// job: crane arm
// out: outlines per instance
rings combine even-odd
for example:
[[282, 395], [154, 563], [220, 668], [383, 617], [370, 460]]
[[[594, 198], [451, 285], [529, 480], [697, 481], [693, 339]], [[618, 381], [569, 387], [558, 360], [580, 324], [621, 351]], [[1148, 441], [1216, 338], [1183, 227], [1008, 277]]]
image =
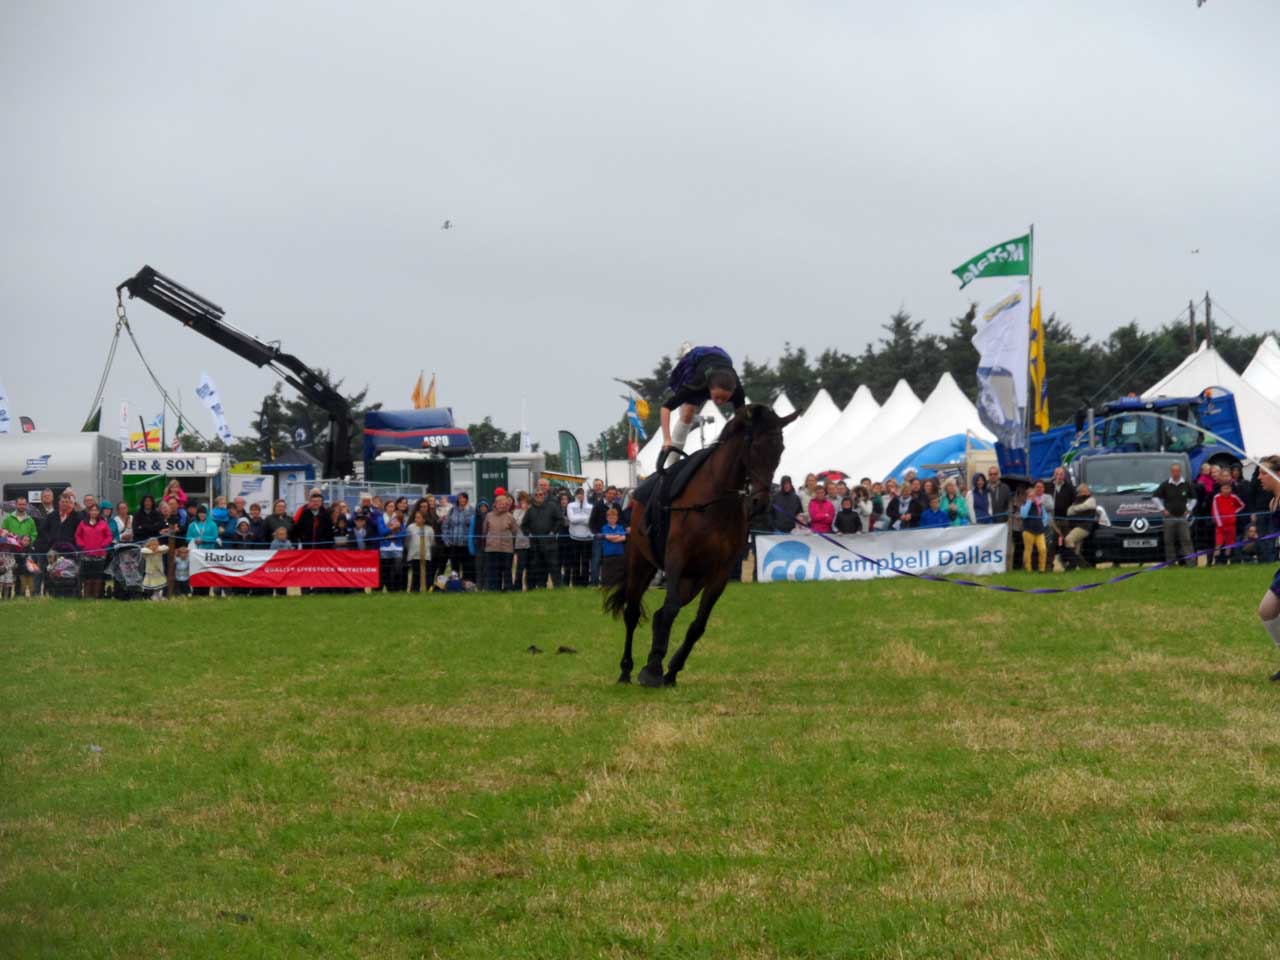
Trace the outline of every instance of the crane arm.
[[352, 425], [350, 402], [316, 371], [291, 354], [283, 352], [278, 345], [265, 342], [226, 323], [224, 309], [146, 265], [133, 277], [117, 286], [117, 295], [127, 290], [131, 298], [143, 300], [214, 342], [260, 367], [270, 367], [306, 399], [326, 411], [331, 419], [324, 473], [330, 476], [349, 475], [353, 469], [349, 448]]

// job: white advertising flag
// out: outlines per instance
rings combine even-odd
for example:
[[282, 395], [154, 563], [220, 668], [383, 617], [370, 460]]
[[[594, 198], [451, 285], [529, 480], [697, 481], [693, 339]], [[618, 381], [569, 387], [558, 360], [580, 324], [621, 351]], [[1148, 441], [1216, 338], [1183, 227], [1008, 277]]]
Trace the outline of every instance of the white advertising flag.
[[1030, 346], [1030, 315], [1031, 301], [1029, 276], [984, 280], [984, 292], [992, 294], [981, 314], [977, 331], [972, 341], [980, 356], [977, 374], [980, 391], [977, 407], [981, 420], [1006, 447], [1021, 449], [1025, 447], [1028, 392], [1028, 361]]
[[204, 403], [214, 418], [218, 436], [224, 443], [228, 444], [232, 442], [233, 437], [227, 422], [216, 385], [206, 373], [202, 373], [200, 383], [196, 390], [196, 394]]
[[757, 561], [756, 578], [758, 582], [822, 580], [869, 580], [895, 577], [903, 573], [943, 575], [987, 575], [1005, 572], [1007, 527], [1001, 524], [923, 529], [862, 535], [835, 536], [830, 539], [816, 535], [757, 536]]
[[9, 400], [5, 389], [2, 383], [0, 383], [0, 434], [6, 434], [10, 432], [11, 422], [11, 418], [9, 410]]
[[119, 421], [118, 437], [123, 450], [127, 450], [131, 448], [131, 426], [129, 418], [129, 406], [127, 401], [121, 402]]

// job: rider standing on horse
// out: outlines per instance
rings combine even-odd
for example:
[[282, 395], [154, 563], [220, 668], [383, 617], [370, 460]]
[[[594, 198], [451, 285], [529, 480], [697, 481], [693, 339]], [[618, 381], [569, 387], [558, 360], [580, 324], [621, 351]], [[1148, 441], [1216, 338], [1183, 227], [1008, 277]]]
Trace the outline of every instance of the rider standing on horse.
[[[670, 395], [662, 406], [660, 415], [663, 438], [663, 446], [656, 468], [661, 471], [671, 450], [683, 451], [695, 413], [709, 400], [719, 406], [730, 404], [736, 410], [746, 405], [745, 393], [728, 353], [717, 346], [691, 346], [683, 351], [669, 378]], [[672, 411], [677, 411], [676, 422], [672, 424]]]

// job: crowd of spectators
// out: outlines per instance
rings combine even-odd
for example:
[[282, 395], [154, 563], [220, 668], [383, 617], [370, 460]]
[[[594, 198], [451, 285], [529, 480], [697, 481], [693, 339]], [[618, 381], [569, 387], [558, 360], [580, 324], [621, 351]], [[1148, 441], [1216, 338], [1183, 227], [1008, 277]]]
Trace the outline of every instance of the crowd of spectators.
[[[410, 498], [362, 494], [358, 503], [326, 503], [321, 489], [313, 489], [306, 504], [291, 513], [281, 498], [265, 513], [259, 504], [218, 497], [210, 504], [192, 502], [175, 479], [159, 498], [144, 495], [135, 514], [124, 503], [99, 502], [93, 495], [44, 489], [38, 504], [21, 497], [0, 506], [0, 596], [149, 596], [209, 592], [190, 588], [190, 549], [292, 550], [321, 548], [378, 550], [382, 591], [470, 590], [504, 591], [599, 585], [605, 560], [622, 554], [631, 515], [622, 490], [596, 479], [590, 489], [556, 490], [542, 477], [532, 492], [497, 490], [493, 498], [472, 503], [468, 493]], [[921, 478], [908, 470], [902, 482], [807, 477], [800, 488], [784, 475], [773, 492], [769, 515], [754, 532], [860, 535], [895, 530], [1001, 524], [1009, 527], [1009, 566], [1042, 572], [1087, 566], [1084, 547], [1096, 525], [1107, 521], [1086, 483], [1075, 486], [1062, 467], [1047, 481], [1010, 487], [994, 466], [967, 483], [963, 476]], [[1275, 558], [1275, 542], [1268, 537], [1275, 507], [1256, 476], [1246, 481], [1239, 467], [1221, 468], [1207, 464], [1193, 481], [1183, 477], [1176, 463], [1154, 494], [1161, 510], [1164, 553], [1170, 562], [1203, 551], [1208, 563], [1269, 562]]]
[[619, 489], [596, 480], [590, 490], [554, 491], [543, 477], [532, 492], [497, 490], [493, 498], [472, 503], [469, 495], [382, 498], [366, 492], [357, 503], [326, 503], [320, 488], [311, 490], [306, 504], [291, 513], [280, 498], [266, 515], [259, 504], [217, 497], [209, 504], [192, 502], [174, 480], [159, 499], [146, 494], [133, 514], [125, 503], [98, 502], [94, 495], [45, 490], [36, 505], [21, 497], [0, 507], [0, 596], [122, 596], [122, 568], [129, 567], [129, 592], [158, 597], [168, 591], [171, 573], [175, 594], [209, 592], [189, 586], [191, 549], [291, 550], [316, 548], [378, 550], [382, 591], [524, 590], [598, 585], [604, 559], [622, 552], [630, 512]]
[[[775, 533], [863, 534], [894, 530], [966, 526], [972, 524], [1003, 524], [1009, 526], [1009, 566], [1030, 571], [1069, 570], [1088, 565], [1083, 547], [1098, 523], [1108, 521], [1086, 483], [1075, 486], [1064, 467], [1056, 468], [1050, 480], [1012, 486], [1003, 482], [998, 468], [994, 465], [967, 483], [964, 475], [920, 478], [915, 470], [907, 470], [901, 483], [892, 478], [881, 482], [864, 477], [858, 482], [810, 473], [798, 489], [789, 476], [782, 476], [772, 498], [770, 526]], [[1162, 537], [1166, 560], [1173, 561], [1206, 551], [1207, 563], [1268, 562], [1275, 557], [1275, 542], [1268, 539], [1274, 506], [1256, 474], [1246, 481], [1239, 465], [1220, 467], [1205, 463], [1195, 481], [1186, 481], [1176, 463], [1154, 494], [1162, 514]]]

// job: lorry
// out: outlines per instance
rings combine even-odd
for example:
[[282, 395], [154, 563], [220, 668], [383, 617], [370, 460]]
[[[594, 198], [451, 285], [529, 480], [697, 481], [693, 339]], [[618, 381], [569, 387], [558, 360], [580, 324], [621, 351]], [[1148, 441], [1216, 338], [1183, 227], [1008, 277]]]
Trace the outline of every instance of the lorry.
[[1057, 466], [1068, 465], [1079, 457], [1139, 453], [1185, 453], [1189, 466], [1188, 480], [1197, 475], [1203, 462], [1227, 467], [1241, 462], [1239, 450], [1245, 446], [1233, 394], [1221, 387], [1210, 387], [1193, 397], [1122, 398], [1079, 413], [1074, 423], [1031, 435], [1029, 452], [996, 445], [1002, 474], [1036, 479], [1049, 478]]
[[68, 486], [80, 497], [87, 492], [115, 504], [122, 497], [122, 466], [119, 440], [96, 433], [54, 433], [34, 432], [0, 436], [0, 501], [11, 503], [19, 496], [27, 497], [31, 503], [39, 503], [42, 491], [47, 488], [53, 491], [55, 499]]
[[1091, 494], [1110, 521], [1109, 525], [1096, 525], [1081, 550], [1088, 563], [1156, 562], [1164, 559], [1163, 538], [1163, 508], [1156, 500], [1156, 490], [1170, 475], [1171, 465], [1181, 466], [1184, 478], [1190, 478], [1191, 461], [1186, 452], [1124, 452], [1080, 456], [1071, 462], [1071, 469], [1076, 485], [1087, 483]]

